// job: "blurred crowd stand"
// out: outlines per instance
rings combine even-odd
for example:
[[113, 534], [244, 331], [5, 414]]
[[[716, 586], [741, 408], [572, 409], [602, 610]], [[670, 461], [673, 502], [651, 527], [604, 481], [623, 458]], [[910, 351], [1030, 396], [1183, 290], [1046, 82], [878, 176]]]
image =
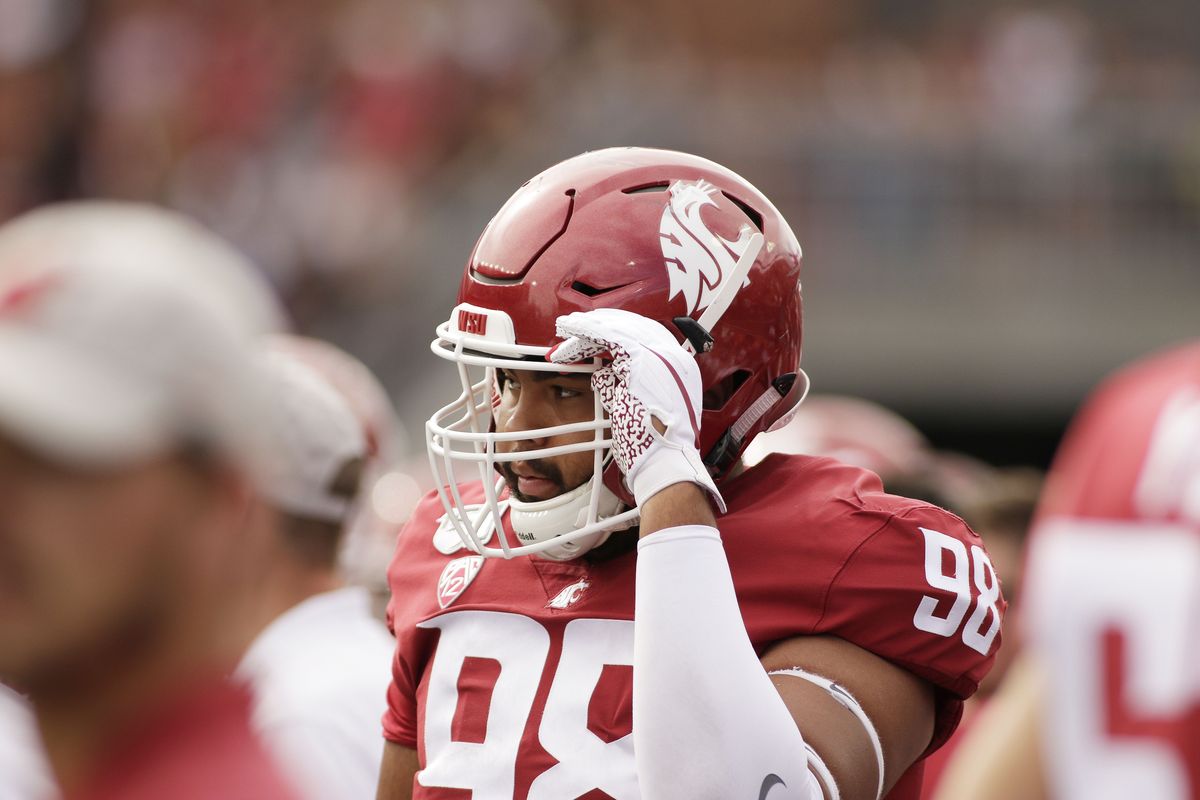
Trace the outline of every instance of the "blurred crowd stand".
[[[278, 287], [302, 330], [343, 344], [380, 374], [414, 431], [451, 380], [412, 381], [431, 364], [422, 344], [450, 304], [461, 264], [488, 215], [523, 177], [581, 150], [626, 142], [692, 150], [734, 166], [772, 196], [792, 221], [808, 256], [805, 284], [811, 303], [809, 366], [818, 387], [877, 397], [897, 407], [1064, 415], [1086, 386], [1113, 363], [1176, 337], [1200, 283], [1194, 264], [1200, 201], [1200, 42], [1186, 25], [1187, 3], [1056, 2], [1037, 6], [865, 0], [834, 4], [769, 0], [740, 15], [717, 3], [508, 0], [311, 0], [0, 0], [0, 219], [45, 200], [86, 195], [161, 201], [198, 217], [250, 253]], [[1019, 369], [1036, 376], [1039, 392], [1018, 392], [1011, 380]], [[1130, 323], [1083, 332], [1087, 321], [1119, 314]], [[859, 344], [891, 335], [887, 359]], [[959, 328], [955, 349], [940, 334]]]

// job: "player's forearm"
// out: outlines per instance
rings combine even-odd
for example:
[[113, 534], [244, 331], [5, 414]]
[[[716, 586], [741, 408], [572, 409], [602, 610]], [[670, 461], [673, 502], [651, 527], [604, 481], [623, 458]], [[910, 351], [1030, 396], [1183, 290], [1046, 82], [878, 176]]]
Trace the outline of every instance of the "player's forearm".
[[376, 796], [377, 800], [411, 800], [414, 776], [420, 768], [416, 750], [386, 741], [380, 769], [380, 776]]
[[709, 503], [707, 491], [695, 483], [685, 482], [669, 486], [651, 497], [639, 506], [640, 514], [639, 530], [642, 538], [661, 530], [688, 525], [702, 525], [716, 528], [716, 520]]
[[716, 530], [710, 526], [694, 525], [661, 529], [639, 544], [636, 591], [633, 706], [635, 750], [641, 794], [648, 800], [663, 798], [751, 798], [819, 800], [823, 794], [808, 770], [803, 738], [788, 710], [759, 661], [744, 628], [725, 555]]

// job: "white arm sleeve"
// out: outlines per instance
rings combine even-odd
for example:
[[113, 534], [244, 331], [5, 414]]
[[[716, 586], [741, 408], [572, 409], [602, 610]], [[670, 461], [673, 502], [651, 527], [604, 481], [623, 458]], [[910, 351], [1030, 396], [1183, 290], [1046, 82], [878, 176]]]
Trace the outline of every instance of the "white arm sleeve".
[[636, 582], [633, 706], [635, 756], [641, 793], [646, 800], [681, 798], [735, 800], [822, 800], [823, 792], [811, 769], [804, 739], [755, 652], [744, 627], [724, 550], [717, 530], [707, 526], [682, 526], [657, 532], [640, 541]]

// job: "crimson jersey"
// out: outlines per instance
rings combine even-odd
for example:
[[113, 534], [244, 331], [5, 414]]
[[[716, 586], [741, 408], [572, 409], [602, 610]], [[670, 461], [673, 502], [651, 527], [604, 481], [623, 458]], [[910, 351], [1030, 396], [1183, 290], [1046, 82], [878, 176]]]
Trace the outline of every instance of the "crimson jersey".
[[1153, 797], [1157, 800], [1200, 798], [1200, 564], [1200, 346], [1199, 342], [1150, 358], [1118, 374], [1097, 391], [1073, 425], [1051, 471], [1028, 562], [1028, 594], [1021, 620], [1029, 638], [1050, 679], [1044, 715], [1047, 775], [1057, 797], [1077, 798]]
[[[485, 559], [445, 543], [455, 534], [440, 519], [443, 507], [433, 493], [421, 502], [402, 534], [388, 575], [393, 597], [388, 614], [398, 642], [384, 728], [387, 739], [417, 751], [422, 768], [414, 788], [416, 798], [445, 798], [502, 799], [637, 797], [631, 710], [635, 551], [609, 558], [556, 562], [535, 558]], [[957, 725], [963, 699], [972, 694], [994, 659], [1004, 605], [998, 581], [979, 538], [957, 517], [932, 505], [885, 494], [875, 474], [823, 458], [775, 455], [722, 486], [729, 512], [718, 520], [748, 636], [760, 654], [777, 642], [799, 635], [830, 634], [861, 646], [929, 681], [937, 690], [937, 725], [931, 750], [939, 746]], [[909, 770], [889, 796], [894, 800], [916, 800], [922, 778], [919, 764]], [[479, 484], [462, 487], [478, 503], [483, 493]]]

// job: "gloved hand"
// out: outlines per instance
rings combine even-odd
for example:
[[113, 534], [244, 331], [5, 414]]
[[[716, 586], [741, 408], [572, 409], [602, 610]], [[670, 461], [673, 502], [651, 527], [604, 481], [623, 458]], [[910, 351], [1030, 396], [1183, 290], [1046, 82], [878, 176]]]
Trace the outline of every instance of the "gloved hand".
[[[701, 382], [699, 368], [694, 359], [660, 323], [631, 312], [608, 308], [565, 315], [556, 320], [557, 334], [565, 340], [552, 349], [548, 358], [555, 363], [574, 363], [600, 356], [606, 364], [592, 375], [591, 383], [610, 419], [613, 455], [639, 507], [654, 494], [676, 483], [693, 482], [707, 489], [723, 514], [727, 508], [698, 451], [701, 410]], [[665, 431], [660, 432], [653, 423], [657, 419]]]

